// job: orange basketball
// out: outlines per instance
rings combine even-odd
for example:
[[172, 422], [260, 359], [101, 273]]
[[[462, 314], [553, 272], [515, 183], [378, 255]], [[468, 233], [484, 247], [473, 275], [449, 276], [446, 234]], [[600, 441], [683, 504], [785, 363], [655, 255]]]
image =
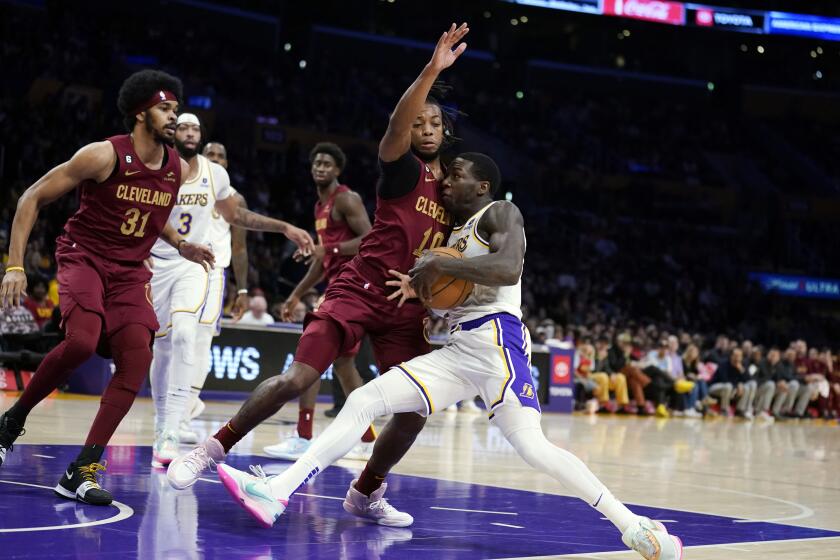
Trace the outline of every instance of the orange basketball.
[[[474, 286], [473, 282], [448, 276], [441, 276], [432, 287], [432, 296], [431, 301], [427, 303], [428, 307], [436, 309], [449, 309], [461, 305], [467, 298], [471, 292]], [[462, 254], [454, 248], [446, 247], [439, 247], [429, 250], [437, 256], [462, 259]]]

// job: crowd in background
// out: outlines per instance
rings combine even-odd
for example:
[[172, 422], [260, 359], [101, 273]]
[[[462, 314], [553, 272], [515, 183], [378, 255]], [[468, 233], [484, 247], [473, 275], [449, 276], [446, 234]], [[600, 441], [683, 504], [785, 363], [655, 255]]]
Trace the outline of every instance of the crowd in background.
[[[806, 184], [793, 162], [805, 157], [831, 181], [837, 182], [837, 144], [829, 127], [782, 120], [752, 121], [730, 106], [720, 112], [718, 100], [676, 90], [654, 95], [656, 84], [632, 91], [616, 82], [559, 87], [536, 74], [524, 82], [522, 99], [514, 96], [506, 79], [479, 79], [503, 71], [505, 66], [467, 59], [471, 71], [446, 75], [454, 90], [447, 103], [467, 113], [456, 122], [456, 135], [470, 137], [458, 147], [477, 147], [514, 166], [504, 167], [505, 187], [525, 214], [528, 246], [523, 284], [523, 314], [536, 342], [567, 341], [579, 348], [581, 386], [601, 404], [623, 374], [627, 398], [609, 395], [624, 411], [728, 412], [727, 401], [743, 414], [804, 415], [812, 403], [822, 416], [837, 410], [832, 377], [839, 367], [829, 353], [785, 345], [797, 336], [821, 346], [836, 344], [837, 310], [766, 294], [745, 279], [748, 270], [786, 270], [825, 275], [840, 273], [840, 245], [824, 242], [837, 236], [837, 224], [798, 219], [781, 210], [780, 195]], [[253, 209], [312, 229], [312, 208], [316, 198], [307, 157], [310, 143], [290, 138], [274, 149], [255, 141], [255, 120], [268, 116], [280, 124], [342, 142], [349, 160], [341, 179], [361, 194], [371, 214], [375, 206], [376, 142], [384, 131], [390, 110], [427, 55], [424, 50], [359, 44], [320, 33], [294, 45], [270, 54], [241, 42], [200, 41], [201, 31], [185, 20], [111, 20], [108, 27], [94, 25], [105, 14], [55, 10], [46, 18], [37, 12], [3, 6], [1, 59], [6, 78], [0, 84], [0, 176], [6, 196], [0, 205], [0, 240], [6, 247], [17, 196], [35, 179], [84, 144], [123, 131], [113, 98], [121, 80], [137, 67], [130, 55], [144, 54], [184, 80], [186, 93], [213, 99], [209, 138], [227, 144], [232, 182]], [[280, 236], [253, 233], [249, 235], [251, 307], [243, 320], [265, 325], [280, 318], [279, 306], [306, 270], [289, 258], [294, 249]], [[54, 241], [77, 201], [68, 195], [43, 210], [30, 238], [25, 267], [30, 276], [30, 295], [26, 303], [36, 329], [57, 325]], [[767, 129], [787, 139], [796, 157], [776, 159], [754, 137]], [[739, 353], [712, 343], [720, 332], [736, 340], [761, 341], [756, 350], [748, 345]], [[157, 38], [174, 33], [185, 39], [177, 53], [163, 48]], [[318, 302], [314, 292], [294, 312], [298, 321]], [[762, 171], [761, 175], [734, 177], [728, 164]], [[442, 319], [432, 323], [433, 334], [445, 332]], [[717, 196], [735, 201], [723, 206], [710, 201]], [[671, 190], [653, 188], [664, 180]], [[795, 395], [778, 406], [781, 395]], [[618, 176], [620, 189], [608, 182]], [[573, 79], [564, 73], [555, 82]], [[232, 305], [231, 284], [226, 309]]]

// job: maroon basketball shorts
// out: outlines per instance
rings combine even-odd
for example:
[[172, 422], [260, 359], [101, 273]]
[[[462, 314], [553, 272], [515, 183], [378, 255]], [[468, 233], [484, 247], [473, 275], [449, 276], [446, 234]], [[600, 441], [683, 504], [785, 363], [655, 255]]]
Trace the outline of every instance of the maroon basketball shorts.
[[150, 282], [151, 273], [143, 263], [132, 263], [120, 262], [104, 258], [84, 249], [64, 236], [58, 239], [56, 254], [58, 269], [57, 276], [62, 317], [66, 319], [77, 306], [100, 315], [103, 320], [103, 332], [107, 338], [128, 324], [141, 324], [154, 333], [159, 327], [153, 308]]
[[383, 372], [400, 363], [429, 352], [430, 346], [424, 332], [425, 309], [416, 303], [408, 304], [398, 309], [396, 301], [388, 301], [384, 280], [377, 280], [379, 286], [364, 278], [359, 272], [345, 267], [340, 275], [329, 285], [323, 302], [317, 311], [307, 315], [304, 331], [297, 348], [295, 360], [308, 365], [321, 372], [325, 371], [337, 357], [351, 355], [358, 351], [358, 347], [365, 334], [369, 335], [377, 367]]

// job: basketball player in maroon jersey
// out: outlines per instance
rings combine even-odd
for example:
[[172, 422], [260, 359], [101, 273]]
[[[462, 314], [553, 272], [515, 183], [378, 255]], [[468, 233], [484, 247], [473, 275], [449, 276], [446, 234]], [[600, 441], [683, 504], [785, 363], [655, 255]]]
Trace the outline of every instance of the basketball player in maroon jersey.
[[[454, 24], [439, 39], [431, 60], [398, 102], [379, 147], [381, 174], [377, 187], [377, 207], [372, 229], [363, 239], [357, 255], [345, 265], [326, 291], [325, 300], [317, 312], [309, 315], [292, 366], [281, 375], [272, 377], [261, 383], [231, 420], [203, 444], [170, 464], [167, 475], [173, 487], [182, 489], [194, 484], [211, 463], [222, 460], [229, 449], [249, 432], [314, 383], [336, 358], [354, 347], [365, 333], [369, 334], [378, 368], [382, 371], [430, 350], [423, 328], [426, 309], [418, 303], [398, 307], [388, 296], [389, 270], [409, 270], [423, 250], [443, 245], [452, 220], [439, 201], [440, 183], [444, 174], [438, 155], [447, 131], [447, 119], [439, 103], [428, 95], [440, 73], [453, 64], [466, 48], [466, 43], [458, 44], [469, 30], [465, 23], [458, 27]], [[351, 485], [344, 508], [355, 515], [370, 518], [383, 525], [408, 526], [414, 521], [411, 516], [398, 511], [382, 499], [386, 486], [382, 484], [383, 477], [407, 450], [423, 425], [424, 419], [416, 414], [395, 415], [377, 439], [372, 457], [361, 478]]]
[[67, 222], [56, 248], [61, 312], [66, 333], [65, 340], [46, 356], [20, 398], [0, 419], [0, 464], [21, 432], [29, 412], [99, 348], [106, 348], [114, 358], [116, 370], [102, 397], [100, 407], [81, 452], [67, 470], [55, 490], [59, 495], [98, 505], [110, 504], [113, 496], [99, 486], [97, 472], [105, 470], [100, 461], [104, 448], [132, 403], [148, 371], [151, 360], [152, 335], [158, 327], [150, 300], [149, 272], [142, 263], [159, 236], [178, 249], [184, 258], [212, 266], [213, 256], [208, 248], [184, 242], [174, 229], [165, 226], [178, 191], [189, 169], [172, 146], [179, 98], [183, 95], [179, 79], [162, 72], [146, 70], [131, 75], [120, 88], [118, 106], [131, 133], [84, 146], [68, 161], [52, 169], [27, 190], [19, 200], [11, 231], [10, 256], [0, 290], [3, 306], [18, 305], [27, 283], [22, 265], [26, 243], [40, 208], [78, 187], [81, 193], [79, 209]]
[[[309, 270], [283, 304], [282, 317], [283, 321], [291, 321], [294, 310], [303, 295], [325, 279], [328, 285], [334, 280], [343, 264], [349, 262], [358, 252], [362, 237], [371, 229], [369, 217], [360, 196], [345, 185], [339, 183], [339, 177], [346, 165], [346, 156], [339, 146], [330, 142], [320, 142], [310, 152], [311, 175], [317, 188], [318, 200], [315, 205], [315, 226], [319, 242], [314, 248]], [[320, 384], [320, 378], [301, 394], [299, 401], [299, 415], [297, 427], [297, 436], [288, 437], [279, 443], [264, 448], [265, 453], [272, 457], [296, 461], [307, 449], [313, 436], [314, 408]], [[333, 371], [344, 392], [348, 394], [363, 384], [355, 365], [355, 357], [358, 353], [360, 342], [337, 358], [333, 364]], [[371, 447], [376, 435], [371, 426], [362, 437], [363, 447]], [[362, 454], [366, 449], [355, 450]]]

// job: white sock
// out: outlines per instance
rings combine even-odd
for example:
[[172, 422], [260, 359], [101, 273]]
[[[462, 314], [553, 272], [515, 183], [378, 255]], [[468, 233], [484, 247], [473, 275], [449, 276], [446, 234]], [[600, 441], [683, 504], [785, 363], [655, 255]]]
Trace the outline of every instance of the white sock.
[[424, 402], [418, 391], [402, 373], [395, 371], [390, 371], [351, 393], [341, 411], [335, 419], [319, 437], [315, 439], [305, 454], [288, 469], [281, 474], [272, 478], [269, 483], [273, 496], [279, 499], [286, 500], [301, 486], [313, 478], [326, 467], [342, 457], [353, 448], [376, 417], [394, 413], [426, 410]]
[[172, 356], [164, 416], [163, 428], [168, 431], [178, 431], [181, 421], [190, 402], [191, 392], [191, 384], [196, 375], [198, 367], [198, 362], [196, 358], [197, 316], [187, 313], [173, 313], [172, 318], [171, 338], [172, 342]]
[[213, 338], [215, 334], [215, 325], [205, 325], [199, 324], [196, 339], [196, 356], [197, 366], [194, 372], [195, 376], [191, 383], [190, 390], [190, 398], [184, 412], [183, 420], [190, 421], [190, 413], [198, 399], [208, 376], [210, 368], [210, 354]]
[[151, 392], [155, 410], [155, 430], [156, 434], [163, 429], [168, 389], [169, 377], [169, 370], [172, 356], [171, 333], [168, 333], [166, 336], [155, 339], [153, 347], [153, 359], [150, 370], [150, 378]]
[[532, 467], [554, 478], [573, 494], [595, 508], [606, 517], [623, 533], [629, 527], [638, 522], [638, 517], [616, 499], [580, 459], [573, 454], [549, 442], [543, 433], [539, 421], [540, 415], [536, 410], [525, 407], [504, 406], [497, 410], [493, 421], [499, 427], [522, 458]]

